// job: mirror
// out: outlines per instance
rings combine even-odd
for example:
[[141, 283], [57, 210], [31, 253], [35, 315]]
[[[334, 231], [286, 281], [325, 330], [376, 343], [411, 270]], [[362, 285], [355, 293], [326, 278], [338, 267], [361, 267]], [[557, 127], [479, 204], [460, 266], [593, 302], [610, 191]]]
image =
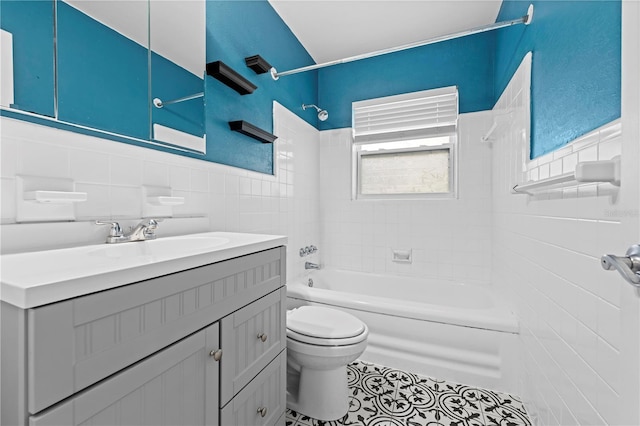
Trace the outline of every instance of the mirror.
[[149, 124], [150, 118], [148, 78], [149, 74], [148, 59], [148, 3], [139, 1], [109, 1], [57, 0], [57, 78], [58, 120], [86, 126], [140, 139], [149, 139]]
[[151, 0], [149, 4], [150, 28], [151, 75], [151, 100], [158, 99], [164, 103], [160, 109], [154, 104], [152, 108], [152, 140], [183, 146], [182, 147], [205, 153], [204, 98], [205, 50], [205, 1], [201, 0], [177, 1]]
[[55, 117], [54, 98], [54, 11], [53, 1], [0, 1], [1, 54], [1, 67], [0, 106], [50, 117]]
[[[125, 0], [116, 2], [107, 0], [19, 0], [2, 3], [2, 101], [3, 114], [65, 129], [98, 134], [107, 138], [165, 150], [173, 148], [175, 153], [204, 153], [204, 96], [178, 102], [171, 102], [192, 95], [203, 94], [205, 62], [205, 1]], [[11, 49], [15, 60], [7, 67], [4, 58]], [[152, 104], [155, 97], [167, 102], [161, 109]], [[18, 111], [29, 112], [37, 115], [19, 116]], [[54, 120], [37, 120], [37, 116], [48, 116]]]

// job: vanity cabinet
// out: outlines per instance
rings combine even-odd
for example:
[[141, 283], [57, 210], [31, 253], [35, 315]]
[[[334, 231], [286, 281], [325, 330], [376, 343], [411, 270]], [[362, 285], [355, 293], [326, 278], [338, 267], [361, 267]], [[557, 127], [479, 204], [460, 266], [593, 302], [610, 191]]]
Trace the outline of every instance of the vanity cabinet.
[[[3, 303], [2, 424], [40, 426], [94, 424], [125, 425], [149, 424], [186, 425], [272, 425], [284, 421], [286, 357], [285, 318], [285, 247], [271, 249], [31, 309], [20, 309]], [[7, 345], [12, 348], [5, 358]], [[5, 327], [9, 321], [16, 327]]]

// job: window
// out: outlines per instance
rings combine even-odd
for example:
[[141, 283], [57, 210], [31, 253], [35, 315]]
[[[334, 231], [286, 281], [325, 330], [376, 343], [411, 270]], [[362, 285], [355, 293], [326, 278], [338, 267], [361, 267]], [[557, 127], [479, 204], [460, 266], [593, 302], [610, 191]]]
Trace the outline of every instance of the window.
[[353, 167], [353, 188], [354, 198], [361, 199], [455, 197], [456, 180], [455, 176], [458, 106], [457, 87], [444, 88], [357, 102], [353, 102]]

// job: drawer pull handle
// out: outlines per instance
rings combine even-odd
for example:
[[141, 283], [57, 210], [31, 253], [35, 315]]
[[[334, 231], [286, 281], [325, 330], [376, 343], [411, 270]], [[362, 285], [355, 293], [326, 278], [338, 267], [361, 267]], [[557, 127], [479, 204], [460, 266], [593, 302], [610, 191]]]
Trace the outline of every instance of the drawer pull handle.
[[261, 333], [259, 334], [258, 334], [257, 338], [261, 340], [262, 342], [266, 342], [267, 338], [267, 335], [265, 333]]
[[222, 357], [223, 352], [222, 349], [218, 349], [216, 350], [212, 350], [209, 355], [213, 357], [215, 361], [220, 361]]
[[257, 409], [257, 413], [259, 413], [261, 417], [265, 417], [267, 415], [267, 411], [268, 411], [266, 407], [261, 407]]

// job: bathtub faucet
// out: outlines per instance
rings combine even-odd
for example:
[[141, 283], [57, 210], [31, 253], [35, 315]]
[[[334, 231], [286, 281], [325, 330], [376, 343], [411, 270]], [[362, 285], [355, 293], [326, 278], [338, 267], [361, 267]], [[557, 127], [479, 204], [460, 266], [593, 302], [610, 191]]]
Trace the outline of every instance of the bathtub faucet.
[[319, 270], [321, 265], [313, 263], [309, 262], [305, 262], [305, 268], [306, 270], [310, 269], [314, 269]]

